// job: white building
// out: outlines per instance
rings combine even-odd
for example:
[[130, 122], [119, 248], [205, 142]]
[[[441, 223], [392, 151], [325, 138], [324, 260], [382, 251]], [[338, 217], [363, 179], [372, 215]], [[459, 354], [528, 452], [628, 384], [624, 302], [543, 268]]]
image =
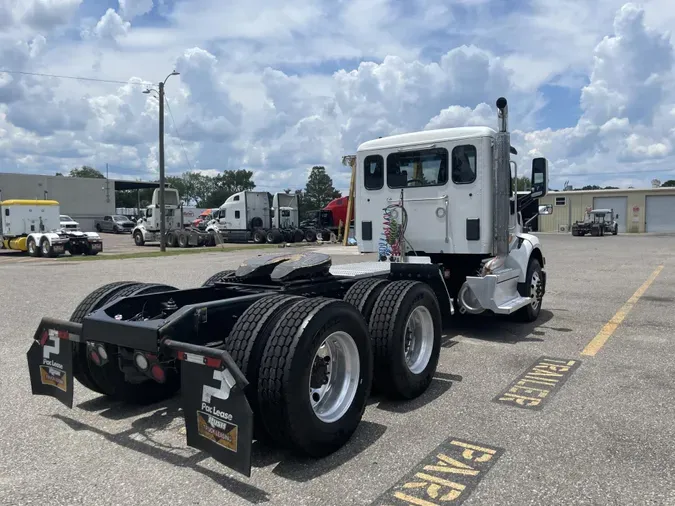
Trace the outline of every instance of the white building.
[[46, 199], [55, 200], [60, 203], [60, 212], [69, 216], [80, 223], [83, 230], [90, 231], [94, 229], [94, 221], [106, 215], [115, 214], [115, 190], [122, 190], [152, 188], [160, 187], [157, 183], [91, 178], [78, 178], [62, 176], [40, 175], [0, 172], [0, 200], [19, 199]]

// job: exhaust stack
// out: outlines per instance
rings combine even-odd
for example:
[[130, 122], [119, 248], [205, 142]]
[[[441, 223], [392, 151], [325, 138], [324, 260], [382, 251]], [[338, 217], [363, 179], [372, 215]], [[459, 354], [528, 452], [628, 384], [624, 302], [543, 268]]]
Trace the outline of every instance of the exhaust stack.
[[508, 106], [506, 98], [500, 97], [496, 102], [498, 113], [498, 131], [495, 144], [495, 160], [493, 177], [494, 187], [493, 230], [493, 255], [505, 257], [508, 253], [508, 242], [510, 218], [510, 134], [508, 130]]

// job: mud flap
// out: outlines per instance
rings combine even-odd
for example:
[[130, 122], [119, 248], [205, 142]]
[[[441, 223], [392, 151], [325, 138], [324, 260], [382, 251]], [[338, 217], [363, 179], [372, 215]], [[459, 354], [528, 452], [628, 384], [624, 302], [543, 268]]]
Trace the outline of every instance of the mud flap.
[[54, 397], [69, 408], [73, 407], [74, 380], [73, 373], [73, 341], [79, 341], [81, 329], [81, 325], [75, 323], [47, 318], [43, 318], [34, 336], [33, 342], [26, 355], [30, 377], [32, 394]]
[[163, 344], [174, 351], [181, 362], [181, 388], [188, 446], [204, 451], [220, 463], [248, 477], [251, 475], [251, 453], [253, 438], [253, 413], [244, 393], [244, 388], [248, 383], [239, 369], [226, 351], [167, 340]]

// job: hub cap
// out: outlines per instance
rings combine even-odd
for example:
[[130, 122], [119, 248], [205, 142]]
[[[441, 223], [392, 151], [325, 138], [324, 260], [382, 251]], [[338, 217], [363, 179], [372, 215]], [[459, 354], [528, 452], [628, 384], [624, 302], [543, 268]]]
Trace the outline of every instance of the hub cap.
[[360, 359], [358, 349], [352, 337], [344, 331], [338, 331], [328, 336], [323, 342], [316, 353], [310, 374], [309, 389], [310, 402], [316, 416], [324, 423], [333, 423], [344, 415], [351, 405], [355, 396], [359, 381], [360, 367]]
[[428, 309], [423, 306], [418, 306], [413, 310], [408, 319], [406, 326], [404, 337], [404, 349], [406, 365], [412, 373], [417, 374], [424, 370], [431, 356], [432, 352], [434, 336], [434, 330], [433, 319]]
[[537, 272], [533, 272], [530, 284], [530, 296], [534, 299], [531, 304], [532, 308], [536, 310], [539, 306], [541, 297], [540, 292], [541, 284], [541, 280], [539, 275]]

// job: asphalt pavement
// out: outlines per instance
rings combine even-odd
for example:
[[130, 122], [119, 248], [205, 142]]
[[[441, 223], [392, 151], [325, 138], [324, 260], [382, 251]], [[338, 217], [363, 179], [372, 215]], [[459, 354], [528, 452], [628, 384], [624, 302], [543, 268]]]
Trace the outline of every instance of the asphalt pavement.
[[[145, 259], [0, 264], [0, 339], [5, 348], [0, 356], [0, 504], [39, 504], [154, 505], [168, 501], [172, 504], [280, 505], [463, 504], [471, 505], [610, 504], [675, 504], [675, 392], [672, 363], [675, 352], [675, 236], [634, 236], [578, 237], [542, 234], [549, 281], [540, 319], [531, 326], [488, 317], [459, 320], [444, 340], [438, 374], [427, 393], [414, 401], [393, 403], [373, 396], [355, 437], [336, 454], [318, 461], [302, 461], [255, 443], [251, 479], [241, 476], [186, 445], [179, 399], [147, 408], [131, 408], [111, 402], [76, 384], [74, 408], [70, 410], [51, 398], [31, 396], [25, 355], [34, 331], [43, 315], [66, 318], [88, 293], [104, 283], [123, 280], [169, 283], [180, 288], [196, 287], [215, 272], [239, 265], [251, 252], [213, 253]], [[363, 261], [358, 255], [335, 255], [334, 263]]]

